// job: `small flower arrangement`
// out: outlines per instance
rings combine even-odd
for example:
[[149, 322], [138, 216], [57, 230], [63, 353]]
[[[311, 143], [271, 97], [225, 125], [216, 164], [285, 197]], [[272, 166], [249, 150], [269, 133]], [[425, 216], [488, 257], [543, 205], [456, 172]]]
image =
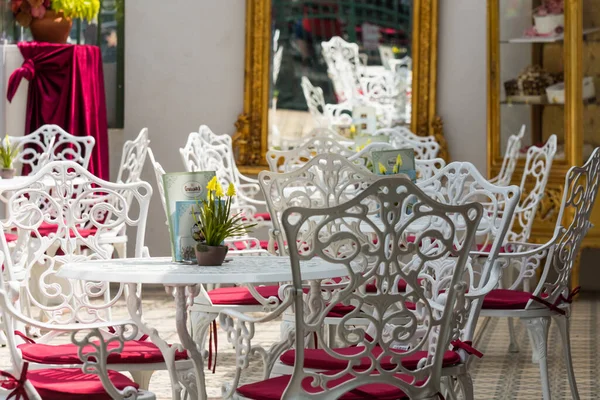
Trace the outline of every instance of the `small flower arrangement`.
[[[392, 174], [397, 174], [399, 173], [399, 169], [403, 164], [403, 162], [400, 154], [398, 154], [396, 160], [396, 161], [392, 169]], [[387, 175], [387, 168], [380, 161], [378, 164], [379, 173], [382, 175]]]
[[534, 15], [537, 16], [557, 15], [564, 14], [564, 0], [543, 0], [541, 5], [534, 10]]
[[9, 179], [14, 177], [14, 173], [13, 162], [17, 157], [19, 153], [17, 145], [11, 145], [8, 134], [6, 135], [0, 146], [1, 174], [2, 178]]
[[77, 18], [89, 21], [95, 19], [99, 12], [100, 8], [100, 0], [11, 0], [11, 8], [17, 22], [24, 27], [29, 27], [33, 19], [43, 19], [47, 11], [62, 12], [66, 18]]
[[217, 265], [221, 265], [227, 252], [227, 247], [223, 245], [224, 240], [231, 237], [246, 235], [255, 224], [244, 223], [244, 217], [240, 215], [231, 215], [231, 208], [232, 200], [236, 193], [235, 186], [231, 182], [225, 192], [215, 176], [207, 185], [208, 192], [206, 200], [197, 203], [198, 210], [193, 213], [197, 229], [194, 238], [198, 243], [196, 247], [196, 255], [199, 265], [204, 265], [208, 266]]

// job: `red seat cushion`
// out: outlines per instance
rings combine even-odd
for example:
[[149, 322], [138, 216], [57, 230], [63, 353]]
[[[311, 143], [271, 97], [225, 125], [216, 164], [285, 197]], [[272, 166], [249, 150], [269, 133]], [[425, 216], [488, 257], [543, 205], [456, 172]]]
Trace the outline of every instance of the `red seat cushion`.
[[[93, 374], [89, 374], [83, 373], [80, 369], [70, 368], [63, 368], [59, 369], [49, 369], [29, 370], [27, 374], [27, 378], [36, 389], [43, 400], [110, 400], [111, 398], [106, 392], [98, 376]], [[129, 386], [139, 388], [137, 384], [124, 375], [114, 371], [109, 371], [108, 376], [117, 389], [121, 390]]]
[[[329, 355], [322, 349], [304, 349], [304, 368], [320, 370], [344, 370], [347, 366], [349, 361], [336, 358]], [[427, 351], [419, 351], [403, 358], [401, 361], [404, 367], [411, 370], [416, 369], [418, 364], [421, 359], [428, 356]], [[455, 365], [461, 362], [460, 355], [454, 351], [448, 351], [444, 353], [443, 362], [444, 367]], [[353, 356], [365, 350], [363, 346], [333, 349], [333, 351], [344, 356]], [[295, 350], [288, 350], [282, 354], [280, 358], [281, 362], [286, 365], [293, 366], [295, 362]], [[396, 368], [396, 364], [389, 356], [384, 358], [380, 361], [382, 369], [389, 370]], [[355, 369], [365, 369], [371, 367], [371, 360], [367, 357], [360, 359], [360, 364], [356, 365]], [[377, 358], [382, 352], [381, 347], [375, 347], [372, 353]], [[400, 354], [405, 352], [401, 350], [396, 351]]]
[[[247, 287], [229, 287], [227, 288], [220, 288], [209, 291], [208, 294], [210, 299], [214, 305], [261, 305], [253, 296]], [[275, 285], [273, 286], [264, 286], [256, 287], [257, 292], [262, 296], [266, 298], [275, 296], [276, 298], [278, 295], [279, 285]]]
[[[290, 374], [238, 387], [237, 392], [245, 398], [256, 400], [280, 400], [291, 378]], [[407, 397], [399, 388], [385, 384], [375, 383], [361, 386], [350, 391], [342, 395], [339, 399], [344, 400], [370, 400], [374, 399], [383, 400], [391, 400], [406, 399]], [[312, 387], [313, 378], [305, 378], [302, 382], [302, 386], [305, 391], [309, 393], [319, 393], [323, 391], [318, 388]], [[351, 375], [347, 375], [333, 380], [328, 383], [328, 388], [333, 388], [353, 378]], [[396, 374], [397, 377], [410, 383], [411, 378], [405, 375]]]
[[[68, 365], [78, 364], [82, 363], [78, 355], [78, 346], [72, 343], [56, 345], [33, 343], [26, 343], [18, 346], [25, 361], [43, 364]], [[165, 361], [159, 348], [151, 342], [145, 341], [126, 341], [122, 352], [118, 353], [113, 353], [108, 356], [108, 364], [143, 363], [160, 363]], [[186, 352], [175, 352], [175, 360], [187, 359]], [[118, 347], [118, 343], [109, 343], [109, 349]], [[92, 351], [91, 345], [85, 347], [90, 349], [87, 351]]]
[[258, 213], [254, 214], [256, 218], [261, 218], [265, 221], [271, 221], [271, 215], [268, 213]]
[[486, 295], [483, 302], [482, 309], [507, 309], [511, 310], [518, 309], [524, 309], [531, 297], [531, 293], [522, 291], [503, 289], [495, 289], [490, 291], [490, 293]]
[[[45, 222], [43, 222], [38, 229], [38, 232], [43, 236], [47, 236], [54, 233], [58, 232], [58, 224], [52, 224]], [[93, 228], [91, 229], [87, 229], [77, 228], [77, 231], [81, 237], [86, 238], [96, 233], [97, 229]], [[71, 238], [76, 237], [75, 231], [71, 230], [69, 232]]]
[[8, 243], [12, 242], [17, 241], [19, 235], [8, 233], [3, 234], [5, 235], [6, 240]]

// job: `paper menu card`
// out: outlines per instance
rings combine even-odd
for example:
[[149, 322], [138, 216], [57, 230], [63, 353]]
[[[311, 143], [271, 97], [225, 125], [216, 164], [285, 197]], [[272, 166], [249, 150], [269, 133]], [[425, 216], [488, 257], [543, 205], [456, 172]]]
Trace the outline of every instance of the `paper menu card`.
[[[164, 187], [168, 221], [170, 234], [170, 239], [173, 261], [178, 262], [184, 261], [181, 250], [178, 248], [182, 241], [188, 243], [186, 231], [180, 239], [180, 234], [179, 230], [189, 223], [193, 227], [193, 218], [190, 214], [186, 217], [182, 214], [177, 215], [177, 203], [194, 204], [198, 201], [205, 200], [208, 192], [206, 188], [208, 182], [217, 174], [213, 171], [201, 171], [197, 172], [188, 172], [168, 173], [163, 175], [163, 183]], [[188, 217], [192, 219], [191, 221], [182, 221]], [[183, 213], [184, 209], [180, 210]]]
[[408, 175], [414, 183], [416, 180], [416, 171], [414, 153], [414, 149], [410, 148], [406, 149], [399, 149], [376, 151], [371, 152], [374, 173], [381, 175], [389, 175], [401, 173]]

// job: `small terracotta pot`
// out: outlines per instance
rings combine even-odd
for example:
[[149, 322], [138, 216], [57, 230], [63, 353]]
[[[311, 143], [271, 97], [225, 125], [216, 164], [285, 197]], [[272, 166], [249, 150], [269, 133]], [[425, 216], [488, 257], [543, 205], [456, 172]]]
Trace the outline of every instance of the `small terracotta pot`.
[[222, 265], [229, 249], [225, 246], [208, 246], [203, 244], [199, 244], [195, 247], [195, 251], [198, 265], [201, 266], [218, 266]]
[[10, 179], [14, 178], [16, 170], [13, 168], [2, 168], [0, 171], [0, 175], [2, 179]]
[[48, 10], [42, 19], [33, 18], [30, 24], [30, 30], [35, 41], [62, 44], [66, 44], [72, 27], [72, 19], [68, 17], [65, 17], [62, 11], [58, 12]]

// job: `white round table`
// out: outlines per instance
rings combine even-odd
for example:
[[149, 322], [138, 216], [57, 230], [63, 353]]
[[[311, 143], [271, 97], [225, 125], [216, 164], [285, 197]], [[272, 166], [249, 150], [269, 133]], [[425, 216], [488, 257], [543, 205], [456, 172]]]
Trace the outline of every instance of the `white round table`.
[[[128, 311], [141, 332], [147, 335], [162, 351], [170, 374], [173, 390], [173, 399], [181, 399], [181, 382], [175, 369], [174, 353], [177, 346], [171, 346], [158, 336], [157, 331], [146, 325], [141, 316], [141, 300], [138, 296], [136, 284], [163, 284], [169, 293], [173, 295], [176, 301], [176, 320], [177, 330], [182, 346], [186, 349], [193, 364], [196, 379], [195, 388], [185, 385], [191, 398], [200, 399], [207, 399], [204, 375], [204, 359], [198, 346], [190, 335], [187, 322], [188, 308], [199, 293], [201, 284], [243, 284], [258, 285], [270, 282], [283, 282], [292, 281], [292, 271], [289, 257], [263, 256], [240, 256], [230, 258], [223, 266], [213, 267], [174, 263], [170, 257], [156, 257], [85, 261], [68, 263], [62, 266], [57, 275], [63, 278], [91, 281], [100, 281], [126, 284], [129, 288], [127, 302]], [[316, 258], [308, 261], [301, 261], [300, 267], [303, 280], [316, 281], [348, 275], [345, 265], [332, 264], [320, 259]]]

